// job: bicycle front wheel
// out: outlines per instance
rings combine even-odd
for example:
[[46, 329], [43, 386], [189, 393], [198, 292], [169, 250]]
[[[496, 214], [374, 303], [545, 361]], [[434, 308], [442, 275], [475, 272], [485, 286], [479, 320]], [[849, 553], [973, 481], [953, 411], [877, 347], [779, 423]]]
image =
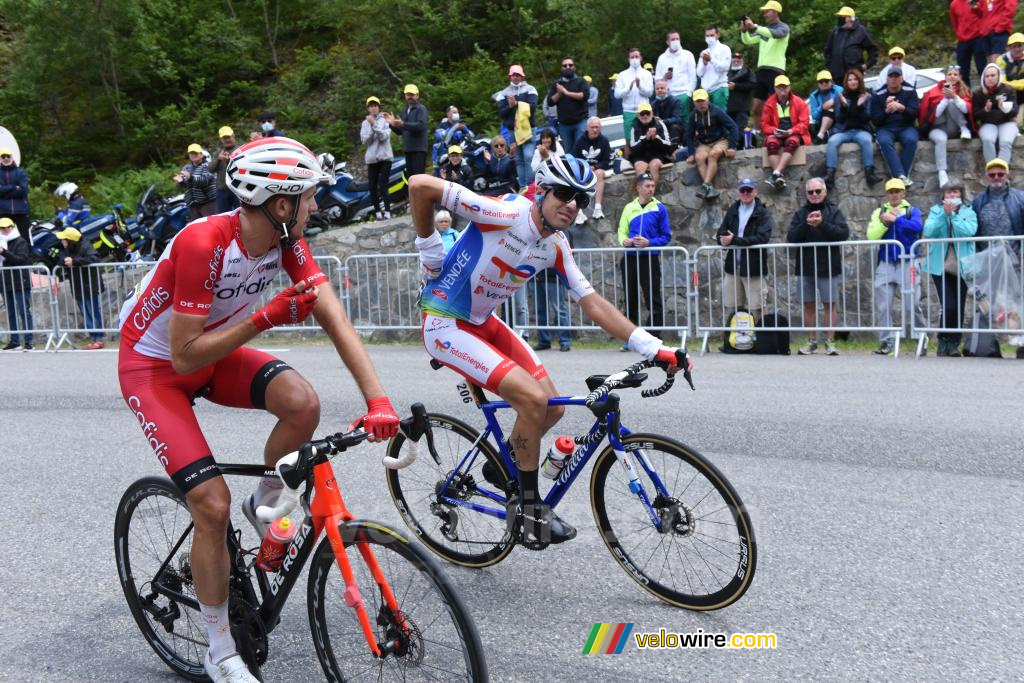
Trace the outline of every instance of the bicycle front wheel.
[[[446, 680], [486, 681], [488, 675], [482, 647], [474, 622], [446, 577], [426, 552], [397, 532], [373, 522], [359, 521], [342, 526], [340, 530], [359, 593], [375, 631], [374, 636], [377, 645], [396, 644], [392, 651], [381, 658], [372, 653], [354, 609], [346, 603], [346, 587], [329, 541], [325, 539], [318, 548], [310, 569], [308, 587], [308, 610], [313, 639], [323, 669], [329, 681], [370, 680]], [[397, 614], [389, 608], [363, 554], [368, 548], [382, 571], [383, 580], [393, 593], [399, 608]]]
[[[750, 520], [737, 493], [721, 473], [703, 457], [677, 441], [653, 434], [632, 434], [621, 441], [658, 520], [657, 526], [639, 495], [631, 491], [629, 476], [610, 445], [597, 458], [591, 480], [591, 504], [600, 534], [616, 561], [640, 586], [663, 601], [691, 610], [711, 610], [723, 608], [739, 599], [749, 587], [756, 567], [756, 545]], [[665, 490], [660, 494], [656, 482], [660, 480]]]
[[[425, 439], [421, 439], [419, 455], [410, 466], [397, 470], [387, 470], [387, 481], [392, 498], [405, 523], [429, 549], [447, 561], [470, 568], [479, 568], [492, 565], [505, 558], [515, 545], [505, 520], [474, 509], [470, 505], [478, 505], [494, 509], [505, 509], [503, 485], [509, 476], [502, 460], [488, 441], [479, 439], [479, 432], [460, 420], [442, 414], [429, 414], [428, 418], [440, 463], [435, 462], [427, 450]], [[398, 458], [408, 445], [405, 437], [400, 433], [388, 444], [387, 455]]]
[[131, 612], [145, 639], [164, 662], [178, 674], [191, 680], [208, 681], [203, 664], [207, 643], [207, 634], [200, 612], [183, 600], [171, 598], [168, 594], [177, 594], [197, 605], [189, 557], [193, 535], [191, 515], [178, 489], [170, 480], [160, 477], [147, 477], [134, 482], [124, 494], [117, 508], [114, 537], [116, 558], [120, 582]]

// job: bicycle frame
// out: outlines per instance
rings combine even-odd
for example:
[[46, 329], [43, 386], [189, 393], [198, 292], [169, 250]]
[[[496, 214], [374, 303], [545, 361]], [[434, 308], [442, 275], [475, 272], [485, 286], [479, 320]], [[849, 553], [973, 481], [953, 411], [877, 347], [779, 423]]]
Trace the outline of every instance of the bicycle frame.
[[[605, 417], [609, 426], [605, 437], [579, 447], [568, 460], [543, 501], [554, 510], [600, 445], [607, 439], [628, 475], [630, 490], [641, 499], [653, 524], [659, 529], [662, 522], [649, 496], [639, 480], [635, 468], [621, 439], [632, 433], [619, 423], [618, 398], [614, 393], [606, 398], [610, 405]], [[506, 468], [513, 478], [518, 479], [518, 474], [496, 415], [497, 411], [511, 407], [507, 401], [485, 401], [478, 387], [473, 386], [473, 398], [484, 415], [487, 425], [476, 443], [487, 439], [493, 435]], [[473, 510], [501, 519], [506, 519], [505, 505], [508, 501], [506, 496], [482, 487], [478, 483], [477, 491], [482, 495], [500, 504], [498, 508], [446, 496], [439, 497], [439, 501]], [[654, 483], [658, 496], [670, 497], [668, 492], [656, 470], [642, 453], [638, 453], [637, 460]], [[455, 469], [445, 481], [441, 491], [447, 490], [452, 483], [456, 473], [472, 466], [480, 451], [475, 445], [464, 455]], [[548, 406], [585, 406], [585, 397], [554, 397], [548, 399]], [[598, 418], [587, 433], [592, 435], [600, 429], [601, 424]]]
[[[321, 533], [325, 531], [346, 586], [344, 596], [346, 604], [355, 610], [369, 648], [378, 658], [382, 655], [346, 552], [342, 526], [356, 519], [344, 504], [330, 463], [325, 456], [318, 456], [313, 472], [315, 494], [307, 514], [288, 547], [279, 572], [270, 579], [265, 572], [257, 569], [256, 574], [262, 600], [258, 600], [250, 581], [240, 580], [248, 574], [234, 528], [229, 524], [227, 539], [229, 555], [234, 563], [231, 580], [240, 584], [250, 604], [259, 604], [258, 615], [268, 634], [278, 625], [284, 605]], [[397, 601], [369, 544], [358, 544], [359, 551], [381, 593], [388, 608], [395, 615], [401, 615]], [[255, 477], [276, 476], [276, 470], [260, 465], [220, 464], [222, 474]], [[160, 581], [154, 581], [153, 586], [156, 591], [173, 600], [189, 605], [198, 611], [199, 606], [196, 600], [166, 586]], [[194, 527], [190, 523], [155, 576], [162, 576], [164, 569]], [[402, 616], [402, 628], [409, 628]]]

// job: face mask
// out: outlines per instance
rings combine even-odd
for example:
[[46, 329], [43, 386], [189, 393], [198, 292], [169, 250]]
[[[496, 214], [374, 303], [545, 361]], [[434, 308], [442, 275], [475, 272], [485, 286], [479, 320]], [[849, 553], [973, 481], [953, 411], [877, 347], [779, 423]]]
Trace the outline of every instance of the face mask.
[[705, 39], [706, 43], [709, 48], [712, 48], [718, 44], [718, 38], [711, 36], [706, 36]]
[[631, 68], [636, 69], [640, 67], [641, 63], [641, 58], [630, 58], [629, 63]]
[[263, 122], [261, 125], [261, 129], [266, 133], [272, 132], [274, 129], [273, 123], [269, 122]]
[[574, 69], [570, 68], [567, 68], [562, 71], [562, 77], [568, 79], [573, 77], [575, 73]]
[[656, 100], [660, 102], [661, 101], [665, 101], [663, 100], [667, 99], [667, 95], [656, 95]]
[[960, 198], [953, 198], [949, 200], [948, 200], [951, 205], [956, 206], [961, 206], [962, 204], [962, 199]]
[[451, 115], [451, 121], [454, 122], [458, 122], [460, 119], [460, 114], [456, 112]]
[[678, 51], [680, 48], [681, 42], [677, 39], [670, 41], [669, 46], [670, 50], [674, 52]]

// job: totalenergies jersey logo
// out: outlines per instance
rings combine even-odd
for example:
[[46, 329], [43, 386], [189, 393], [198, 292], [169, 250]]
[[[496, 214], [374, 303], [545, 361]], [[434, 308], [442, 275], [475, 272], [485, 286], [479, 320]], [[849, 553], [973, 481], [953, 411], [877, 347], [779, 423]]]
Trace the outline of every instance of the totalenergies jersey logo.
[[529, 265], [513, 266], [494, 255], [490, 261], [499, 268], [499, 278], [504, 278], [507, 276], [513, 283], [522, 284], [529, 280], [536, 272], [536, 269]]
[[443, 352], [448, 350], [451, 346], [451, 341], [445, 341], [443, 342], [439, 339], [435, 339], [434, 342], [435, 346], [439, 351]]

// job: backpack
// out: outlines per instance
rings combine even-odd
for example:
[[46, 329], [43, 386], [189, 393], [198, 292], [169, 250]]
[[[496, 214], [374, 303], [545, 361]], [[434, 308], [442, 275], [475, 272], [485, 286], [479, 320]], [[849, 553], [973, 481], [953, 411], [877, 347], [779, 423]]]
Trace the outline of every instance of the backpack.
[[[768, 332], [763, 330], [756, 335], [754, 353], [761, 355], [790, 355], [790, 331], [780, 331]], [[777, 312], [764, 313], [757, 327], [765, 328], [788, 327], [789, 323], [788, 319]]]
[[728, 353], [752, 353], [754, 349], [756, 336], [753, 330], [754, 324], [753, 316], [747, 311], [739, 310], [732, 314], [729, 321], [729, 332], [726, 338], [723, 350]]

